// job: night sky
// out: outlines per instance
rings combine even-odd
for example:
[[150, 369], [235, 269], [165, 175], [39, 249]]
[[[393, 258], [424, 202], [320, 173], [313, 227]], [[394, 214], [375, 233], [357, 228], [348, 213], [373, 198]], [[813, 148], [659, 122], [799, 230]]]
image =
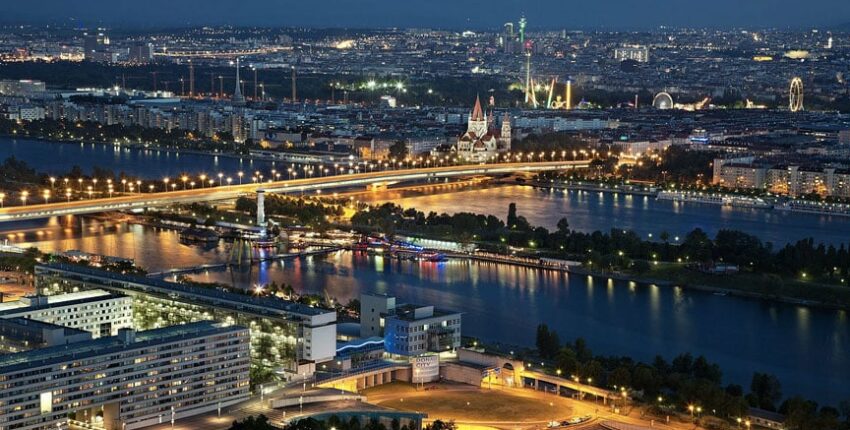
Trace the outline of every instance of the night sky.
[[70, 23], [76, 26], [112, 26], [159, 27], [228, 24], [239, 25], [333, 27], [364, 28], [373, 27], [429, 27], [458, 29], [495, 28], [507, 21], [516, 21], [523, 12], [529, 18], [530, 28], [567, 29], [605, 28], [610, 29], [648, 29], [662, 25], [682, 27], [747, 27], [751, 28], [831, 26], [850, 23], [850, 0], [542, 0], [487, 0], [214, 0], [0, 0], [0, 23]]

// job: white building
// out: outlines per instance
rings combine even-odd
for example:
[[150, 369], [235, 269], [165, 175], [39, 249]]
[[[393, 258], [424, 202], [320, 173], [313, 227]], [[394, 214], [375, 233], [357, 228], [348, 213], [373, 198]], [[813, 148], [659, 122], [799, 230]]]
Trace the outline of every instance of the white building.
[[80, 341], [0, 356], [0, 428], [24, 430], [45, 429], [68, 429], [72, 424], [78, 428], [103, 428], [109, 430], [130, 430], [164, 423], [230, 406], [249, 398], [249, 371], [250, 361], [248, 329], [237, 326], [225, 326], [205, 321], [141, 332], [125, 329], [115, 336], [86, 341]]
[[383, 336], [386, 353], [404, 356], [420, 356], [426, 354], [453, 351], [461, 345], [461, 313], [437, 309], [433, 306], [408, 304], [396, 305], [395, 297], [379, 294], [361, 294], [361, 337]]
[[122, 295], [115, 295], [103, 290], [97, 289], [51, 296], [42, 296], [26, 297], [14, 302], [8, 302], [0, 304], [0, 318], [4, 319], [17, 318], [25, 318], [85, 331], [91, 333], [93, 338], [117, 335], [120, 329], [133, 327], [133, 321], [132, 298]]
[[280, 299], [275, 297], [256, 297], [213, 289], [196, 287], [144, 277], [127, 275], [75, 265], [57, 263], [36, 266], [36, 282], [39, 292], [49, 295], [61, 293], [99, 289], [127, 295], [133, 299], [134, 313], [134, 327], [142, 329], [156, 327], [149, 324], [157, 319], [145, 316], [166, 314], [171, 321], [189, 322], [212, 320], [251, 327], [252, 340], [258, 343], [260, 338], [268, 338], [280, 353], [278, 357], [265, 357], [270, 360], [278, 360], [275, 364], [282, 370], [293, 372], [297, 370], [297, 364], [304, 362], [320, 363], [334, 359], [336, 344], [336, 312]]
[[626, 46], [622, 47], [616, 48], [614, 52], [614, 57], [616, 61], [632, 60], [643, 63], [649, 62], [649, 52], [647, 46]]
[[498, 128], [492, 112], [486, 118], [480, 102], [480, 98], [476, 98], [476, 102], [468, 121], [468, 130], [458, 140], [453, 149], [460, 158], [471, 161], [483, 162], [496, 157], [499, 153], [510, 151], [511, 145], [511, 127], [509, 115], [505, 114], [502, 120], [501, 128]]

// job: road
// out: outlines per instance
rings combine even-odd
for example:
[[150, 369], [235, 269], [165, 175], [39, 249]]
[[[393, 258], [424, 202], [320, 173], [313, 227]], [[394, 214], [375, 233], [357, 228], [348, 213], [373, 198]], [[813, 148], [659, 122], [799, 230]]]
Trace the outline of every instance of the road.
[[418, 180], [436, 179], [461, 176], [501, 174], [521, 172], [535, 172], [583, 168], [589, 165], [589, 160], [564, 161], [447, 166], [370, 172], [259, 183], [219, 186], [162, 192], [139, 193], [108, 198], [88, 199], [0, 208], [0, 222], [7, 221], [45, 218], [55, 216], [82, 214], [112, 211], [141, 209], [183, 203], [228, 200], [260, 190], [271, 192], [302, 192], [326, 189]]

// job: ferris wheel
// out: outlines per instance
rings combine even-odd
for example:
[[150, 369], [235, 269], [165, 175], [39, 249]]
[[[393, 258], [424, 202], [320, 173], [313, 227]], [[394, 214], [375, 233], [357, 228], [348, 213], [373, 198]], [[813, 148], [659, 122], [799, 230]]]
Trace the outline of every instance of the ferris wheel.
[[789, 108], [791, 112], [798, 112], [803, 110], [803, 83], [800, 77], [794, 77], [791, 81], [790, 85], [789, 94]]

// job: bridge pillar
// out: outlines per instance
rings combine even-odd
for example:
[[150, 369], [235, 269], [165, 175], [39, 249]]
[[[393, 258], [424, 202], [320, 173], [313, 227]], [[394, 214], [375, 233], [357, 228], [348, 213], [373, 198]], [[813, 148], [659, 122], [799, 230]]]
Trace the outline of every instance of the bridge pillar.
[[265, 215], [264, 202], [264, 198], [265, 190], [257, 190], [257, 209], [256, 220], [257, 226], [261, 227], [265, 227]]

